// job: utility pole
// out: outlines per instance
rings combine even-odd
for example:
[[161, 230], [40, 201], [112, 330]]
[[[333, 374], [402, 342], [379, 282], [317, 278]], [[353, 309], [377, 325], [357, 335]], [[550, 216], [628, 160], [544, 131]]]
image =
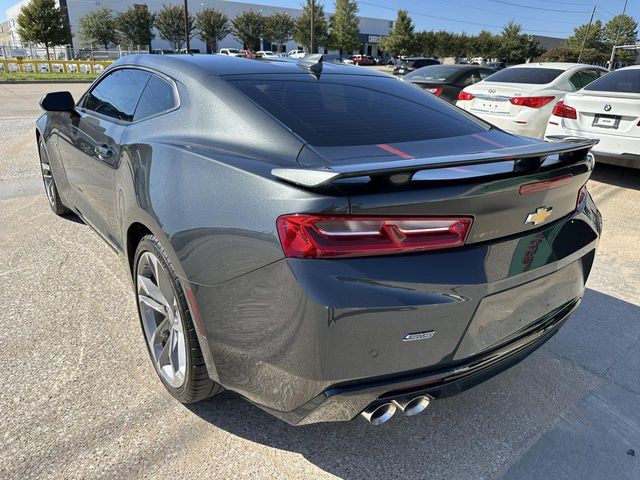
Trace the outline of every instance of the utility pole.
[[188, 0], [184, 0], [184, 16], [185, 14], [184, 21], [185, 34], [186, 42], [186, 50], [188, 54], [190, 51], [190, 42], [189, 21], [188, 4]]
[[579, 64], [581, 61], [581, 59], [588, 35], [592, 24], [596, 9], [596, 5], [594, 5], [588, 26], [584, 36], [582, 44], [579, 55], [578, 62]]
[[[608, 70], [612, 72], [614, 62], [615, 60], [615, 54], [616, 46], [619, 40], [619, 36], [621, 31], [622, 25], [622, 23], [620, 23], [616, 34], [616, 38], [614, 44], [612, 48], [612, 52], [611, 57], [609, 63]], [[626, 11], [628, 0], [625, 0], [625, 1], [622, 13], [623, 17], [626, 13]]]
[[310, 48], [311, 52], [308, 53], [312, 54], [315, 53], [314, 46], [314, 33], [315, 11], [315, 0], [311, 0], [311, 16], [310, 25], [311, 29], [310, 34]]

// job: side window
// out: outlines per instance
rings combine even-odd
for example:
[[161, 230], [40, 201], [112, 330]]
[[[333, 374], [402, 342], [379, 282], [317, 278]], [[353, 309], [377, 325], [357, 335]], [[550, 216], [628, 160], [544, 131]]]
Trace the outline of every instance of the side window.
[[176, 106], [176, 101], [173, 88], [168, 82], [155, 75], [152, 74], [141, 96], [134, 114], [133, 119], [138, 120], [146, 118], [156, 114], [164, 112], [173, 108]]
[[84, 108], [107, 116], [126, 121], [132, 121], [135, 109], [141, 94], [151, 74], [143, 71], [134, 69], [119, 69], [106, 76], [97, 86], [90, 91], [84, 104]]
[[570, 78], [569, 81], [575, 90], [579, 90], [598, 78], [598, 74], [593, 70], [585, 70], [574, 73]]
[[480, 79], [482, 80], [486, 79], [488, 77], [494, 73], [495, 73], [494, 71], [490, 70], [481, 70], [479, 71]]

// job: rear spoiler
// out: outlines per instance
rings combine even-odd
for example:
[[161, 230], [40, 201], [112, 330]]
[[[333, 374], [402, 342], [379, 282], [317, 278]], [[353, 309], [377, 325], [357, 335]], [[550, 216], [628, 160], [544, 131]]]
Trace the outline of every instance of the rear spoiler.
[[513, 160], [515, 163], [514, 170], [518, 171], [527, 170], [538, 170], [547, 156], [563, 154], [588, 149], [597, 144], [599, 140], [568, 136], [548, 136], [554, 142], [541, 142], [533, 144], [468, 154], [398, 160], [385, 162], [359, 163], [319, 168], [275, 168], [270, 172], [274, 177], [290, 183], [310, 188], [319, 187], [339, 179], [368, 176], [372, 177], [405, 174], [398, 178], [402, 184], [411, 179], [413, 173], [424, 170], [479, 165]]

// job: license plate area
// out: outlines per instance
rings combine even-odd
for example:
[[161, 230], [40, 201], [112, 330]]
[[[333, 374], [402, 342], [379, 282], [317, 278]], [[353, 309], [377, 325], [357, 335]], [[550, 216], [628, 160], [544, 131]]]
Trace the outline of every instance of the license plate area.
[[496, 100], [488, 100], [477, 98], [472, 106], [471, 110], [487, 113], [500, 113], [504, 114], [509, 112], [509, 107], [510, 103], [506, 101]]
[[581, 296], [584, 289], [584, 278], [582, 270], [582, 262], [577, 261], [556, 272], [515, 288], [486, 297], [481, 301], [470, 325], [454, 357], [456, 361], [479, 353], [502, 343], [519, 332], [526, 329], [552, 311]]
[[592, 126], [594, 127], [612, 129], [618, 129], [621, 118], [620, 116], [612, 115], [600, 114], [596, 114], [593, 121]]

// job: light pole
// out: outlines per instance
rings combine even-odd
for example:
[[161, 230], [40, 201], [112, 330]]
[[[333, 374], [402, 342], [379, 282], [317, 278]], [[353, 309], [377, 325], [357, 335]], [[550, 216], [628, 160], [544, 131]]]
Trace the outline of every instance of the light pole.
[[311, 22], [310, 41], [310, 50], [312, 50], [308, 53], [312, 54], [315, 53], [314, 46], [314, 32], [315, 10], [315, 0], [311, 0], [311, 19], [310, 24]]
[[189, 21], [188, 4], [188, 0], [184, 0], [184, 26], [185, 30], [186, 46], [186, 50], [188, 54], [190, 51], [190, 42]]

